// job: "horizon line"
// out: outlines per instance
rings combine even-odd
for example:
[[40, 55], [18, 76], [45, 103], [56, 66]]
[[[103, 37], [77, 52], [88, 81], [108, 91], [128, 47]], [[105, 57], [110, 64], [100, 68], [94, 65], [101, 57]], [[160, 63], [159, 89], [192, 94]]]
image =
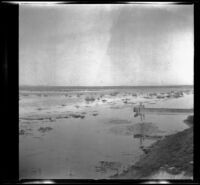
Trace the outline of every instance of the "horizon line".
[[159, 86], [157, 87], [164, 86], [194, 86], [194, 84], [180, 84], [176, 85], [175, 84], [171, 85], [92, 85], [94, 86], [88, 85], [19, 85], [19, 87], [25, 86], [36, 87], [40, 86], [41, 87], [141, 87], [156, 86], [154, 87]]

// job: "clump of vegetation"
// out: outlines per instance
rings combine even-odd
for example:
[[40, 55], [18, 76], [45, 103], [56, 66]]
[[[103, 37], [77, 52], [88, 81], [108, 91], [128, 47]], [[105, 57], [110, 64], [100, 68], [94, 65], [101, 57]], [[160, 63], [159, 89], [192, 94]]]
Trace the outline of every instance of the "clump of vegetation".
[[25, 130], [21, 129], [19, 132], [19, 135], [24, 135], [25, 134]]
[[30, 95], [25, 93], [23, 94], [21, 95], [23, 96], [28, 96]]
[[28, 132], [32, 130], [33, 129], [29, 128], [25, 130], [24, 129], [20, 129], [19, 131], [19, 135], [28, 135], [32, 133]]
[[154, 93], [149, 93], [149, 96], [157, 96], [157, 93], [153, 92]]
[[133, 98], [134, 97], [137, 97], [137, 93], [132, 93]]
[[190, 116], [186, 117], [188, 118], [183, 121], [190, 126], [193, 126], [193, 115], [189, 115]]
[[81, 119], [85, 118], [85, 115], [74, 114], [70, 114], [69, 116], [75, 118], [81, 118]]
[[109, 95], [113, 96], [116, 96], [118, 93], [119, 92], [114, 92]]
[[145, 99], [151, 99], [153, 97], [151, 96], [144, 96]]
[[173, 96], [173, 97], [178, 98], [183, 96], [183, 92], [179, 91], [181, 92], [175, 92]]
[[37, 130], [43, 133], [47, 132], [53, 129], [50, 127], [41, 127]]
[[53, 122], [54, 120], [55, 122], [55, 118], [53, 118], [49, 117], [49, 121]]
[[169, 93], [167, 93], [166, 97], [169, 98], [171, 98], [173, 96]]
[[104, 94], [102, 94], [98, 97], [103, 98], [104, 96]]
[[124, 98], [126, 99], [122, 99], [123, 103], [127, 104], [130, 99], [128, 98]]
[[87, 102], [91, 102], [95, 101], [95, 98], [93, 97], [86, 97], [85, 100]]
[[166, 97], [162, 95], [157, 95], [157, 98], [160, 99], [164, 99]]

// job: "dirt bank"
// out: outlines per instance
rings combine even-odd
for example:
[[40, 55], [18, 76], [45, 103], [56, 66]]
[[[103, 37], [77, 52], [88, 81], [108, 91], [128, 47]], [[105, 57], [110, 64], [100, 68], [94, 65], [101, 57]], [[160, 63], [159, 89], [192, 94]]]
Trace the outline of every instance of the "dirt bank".
[[170, 174], [177, 175], [183, 173], [187, 176], [191, 177], [193, 173], [193, 127], [192, 127], [172, 135], [167, 136], [163, 139], [156, 142], [147, 150], [147, 154], [142, 155], [139, 161], [135, 165], [130, 167], [121, 174], [116, 174], [110, 178], [125, 179], [134, 179], [147, 178], [161, 171], [164, 171]]

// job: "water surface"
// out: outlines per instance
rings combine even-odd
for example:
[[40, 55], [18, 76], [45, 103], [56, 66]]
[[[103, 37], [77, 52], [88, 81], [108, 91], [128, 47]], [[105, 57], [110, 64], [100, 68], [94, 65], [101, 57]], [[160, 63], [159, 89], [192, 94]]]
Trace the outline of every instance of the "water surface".
[[[139, 138], [134, 138], [132, 133], [127, 134], [126, 129], [141, 122], [139, 117], [134, 117], [133, 111], [133, 107], [142, 101], [146, 107], [167, 108], [193, 108], [193, 98], [192, 87], [184, 87], [148, 88], [111, 88], [75, 89], [66, 91], [65, 88], [57, 90], [38, 89], [21, 89], [20, 93], [19, 108], [19, 120], [20, 134], [19, 138], [20, 166], [20, 178], [31, 179], [37, 178], [52, 179], [62, 178], [67, 179], [76, 178], [103, 179], [121, 171], [137, 161], [143, 152], [140, 148], [141, 142]], [[186, 129], [188, 126], [182, 122], [188, 116], [183, 114], [179, 115], [155, 115], [147, 114], [144, 121], [153, 123], [165, 135], [174, 133]], [[150, 92], [163, 93], [171, 92], [172, 91], [185, 91], [184, 96], [179, 98], [169, 98], [159, 99], [155, 97], [149, 99], [145, 98]], [[156, 139], [145, 139], [142, 143], [143, 146], [150, 146]], [[96, 99], [92, 102], [88, 102], [84, 99], [91, 96]], [[115, 96], [110, 94], [117, 91]], [[137, 96], [133, 95], [137, 92]]]

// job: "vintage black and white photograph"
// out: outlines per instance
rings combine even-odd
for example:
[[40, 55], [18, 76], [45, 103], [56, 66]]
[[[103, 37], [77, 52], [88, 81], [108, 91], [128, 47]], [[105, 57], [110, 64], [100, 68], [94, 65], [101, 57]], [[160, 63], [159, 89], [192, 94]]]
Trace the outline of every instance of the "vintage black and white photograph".
[[194, 4], [156, 3], [104, 4], [50, 4], [19, 4], [19, 179], [193, 179], [193, 105], [194, 93], [193, 89], [194, 69]]

